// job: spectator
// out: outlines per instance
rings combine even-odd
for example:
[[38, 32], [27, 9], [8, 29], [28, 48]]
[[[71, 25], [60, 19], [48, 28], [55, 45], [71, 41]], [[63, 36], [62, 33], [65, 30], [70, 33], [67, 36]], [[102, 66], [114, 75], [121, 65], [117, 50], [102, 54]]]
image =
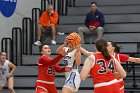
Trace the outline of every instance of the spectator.
[[16, 68], [16, 66], [11, 62], [6, 59], [6, 52], [1, 52], [0, 55], [0, 93], [2, 92], [3, 93], [2, 91], [4, 86], [5, 86], [6, 82], [8, 82], [8, 86], [10, 93], [16, 93], [13, 88], [14, 81], [13, 78], [13, 74]]
[[80, 27], [78, 28], [78, 32], [80, 35], [82, 39], [81, 43], [85, 43], [84, 38], [84, 33], [89, 34], [95, 33], [96, 32], [98, 36], [99, 39], [102, 38], [104, 30], [103, 27], [105, 24], [104, 16], [101, 12], [97, 10], [97, 3], [96, 2], [92, 2], [90, 6], [91, 6], [91, 10], [86, 16], [85, 23], [86, 27]]
[[37, 34], [37, 41], [33, 44], [37, 45], [41, 45], [41, 41], [40, 40], [42, 32], [45, 32], [45, 30], [50, 31], [51, 31], [52, 35], [52, 38], [51, 43], [55, 45], [56, 43], [56, 30], [58, 27], [58, 14], [54, 9], [52, 5], [48, 5], [48, 7], [46, 11], [44, 12], [43, 13], [40, 18], [39, 21], [38, 29]]

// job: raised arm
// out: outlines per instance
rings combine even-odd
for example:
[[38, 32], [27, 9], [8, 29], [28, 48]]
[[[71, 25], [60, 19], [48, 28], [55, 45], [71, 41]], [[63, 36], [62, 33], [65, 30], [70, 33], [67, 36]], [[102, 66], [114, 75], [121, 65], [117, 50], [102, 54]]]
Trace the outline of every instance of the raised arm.
[[81, 63], [81, 54], [80, 49], [77, 49], [75, 52], [75, 56], [74, 54], [76, 63], [78, 65], [82, 64]]
[[80, 52], [86, 56], [90, 56], [90, 55], [94, 53], [92, 52], [90, 52], [85, 49], [82, 47], [80, 47]]
[[60, 53], [66, 45], [67, 43], [65, 40], [64, 42], [61, 46], [57, 48], [56, 53], [59, 54], [60, 54]]
[[94, 59], [95, 60], [93, 55], [90, 56], [85, 60], [82, 70], [80, 74], [80, 78], [83, 80], [85, 80], [88, 76], [91, 69], [94, 63]]
[[120, 60], [121, 62], [125, 62], [128, 61], [133, 62], [140, 63], [140, 58], [130, 57], [124, 54], [119, 54]]
[[140, 58], [129, 57], [127, 61], [136, 62], [136, 63], [140, 63]]
[[52, 59], [45, 56], [43, 56], [39, 59], [38, 63], [41, 64], [49, 66], [56, 65], [60, 60], [63, 56], [61, 55], [60, 55], [56, 56], [56, 57]]

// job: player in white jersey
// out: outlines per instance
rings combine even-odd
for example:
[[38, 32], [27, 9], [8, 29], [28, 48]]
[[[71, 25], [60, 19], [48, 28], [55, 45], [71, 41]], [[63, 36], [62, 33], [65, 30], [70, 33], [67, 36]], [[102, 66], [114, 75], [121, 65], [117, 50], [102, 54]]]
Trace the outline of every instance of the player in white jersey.
[[68, 45], [66, 48], [67, 43], [65, 40], [64, 44], [63, 44], [55, 51], [59, 54], [63, 49], [67, 52], [67, 55], [64, 57], [63, 62], [66, 67], [72, 67], [72, 70], [69, 72], [65, 72], [65, 74], [66, 80], [64, 85], [62, 89], [62, 93], [76, 93], [74, 92], [78, 91], [80, 84], [81, 81], [79, 72], [78, 71], [78, 64], [79, 66], [81, 62], [81, 58], [80, 47], [78, 46], [74, 47], [68, 44]]
[[14, 70], [15, 72], [16, 66], [14, 64], [7, 60], [6, 59], [6, 52], [1, 52], [0, 55], [0, 93], [2, 92], [3, 88], [7, 81], [8, 81], [8, 86], [10, 93], [16, 93], [13, 88], [13, 81], [14, 83], [13, 79], [13, 75], [12, 77]]

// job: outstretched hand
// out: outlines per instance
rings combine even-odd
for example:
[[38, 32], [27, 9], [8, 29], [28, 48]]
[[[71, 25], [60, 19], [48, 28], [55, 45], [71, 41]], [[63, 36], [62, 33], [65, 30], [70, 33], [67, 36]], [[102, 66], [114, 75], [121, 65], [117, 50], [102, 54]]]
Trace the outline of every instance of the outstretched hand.
[[67, 54], [68, 53], [64, 51], [66, 50], [63, 50], [59, 53], [63, 56], [66, 56]]
[[77, 45], [76, 44], [76, 48], [79, 52], [80, 50], [81, 44]]

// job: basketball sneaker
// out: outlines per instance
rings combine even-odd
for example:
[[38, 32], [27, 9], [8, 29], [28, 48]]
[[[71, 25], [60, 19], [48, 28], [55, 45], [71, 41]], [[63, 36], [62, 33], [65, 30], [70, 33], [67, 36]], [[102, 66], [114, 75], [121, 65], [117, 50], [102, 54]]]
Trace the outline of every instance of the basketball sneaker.
[[58, 35], [64, 35], [66, 33], [61, 32], [57, 32]]
[[55, 40], [51, 40], [51, 44], [54, 45], [56, 45], [56, 41]]
[[39, 41], [37, 41], [33, 44], [40, 46], [41, 44], [41, 42]]

